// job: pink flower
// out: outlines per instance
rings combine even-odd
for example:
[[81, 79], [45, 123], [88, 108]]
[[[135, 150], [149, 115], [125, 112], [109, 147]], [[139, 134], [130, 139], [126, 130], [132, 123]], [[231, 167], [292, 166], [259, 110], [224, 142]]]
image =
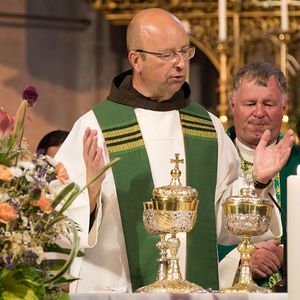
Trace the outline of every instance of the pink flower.
[[39, 200], [32, 202], [32, 205], [35, 206], [39, 207], [41, 210], [47, 214], [50, 214], [52, 212], [52, 208], [50, 202], [46, 196], [45, 195], [43, 190], [40, 196]]
[[14, 117], [7, 114], [3, 109], [4, 108], [0, 108], [0, 139], [7, 137], [13, 131], [14, 125]]
[[28, 101], [29, 106], [33, 106], [36, 102], [38, 97], [38, 94], [36, 88], [32, 86], [25, 86], [24, 90], [23, 91], [23, 99]]
[[16, 220], [18, 216], [15, 210], [12, 206], [7, 203], [0, 203], [0, 222], [7, 224], [8, 222]]

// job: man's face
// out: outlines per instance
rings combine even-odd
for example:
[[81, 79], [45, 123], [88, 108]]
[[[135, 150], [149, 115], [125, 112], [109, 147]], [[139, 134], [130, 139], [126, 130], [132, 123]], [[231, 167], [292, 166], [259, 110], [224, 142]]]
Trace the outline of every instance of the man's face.
[[49, 157], [54, 157], [58, 151], [60, 147], [61, 146], [52, 146], [48, 148], [46, 153], [44, 154], [51, 156]]
[[[138, 74], [139, 79], [136, 88], [145, 96], [155, 99], [165, 100], [169, 99], [179, 90], [186, 79], [188, 61], [183, 59], [181, 54], [169, 61], [151, 54], [139, 53]], [[143, 50], [160, 53], [166, 53], [172, 51], [178, 51], [187, 48], [189, 44], [187, 35], [182, 28], [174, 27], [175, 26], [167, 28], [153, 28], [150, 35], [150, 29], [143, 37], [143, 42], [144, 46]]]
[[286, 105], [286, 96], [282, 94], [274, 76], [271, 76], [267, 83], [267, 87], [258, 85], [253, 81], [243, 81], [238, 90], [233, 93], [230, 100], [232, 109], [234, 116], [234, 124], [237, 137], [242, 143], [251, 148], [255, 149], [259, 142], [262, 135], [266, 129], [271, 129], [271, 136], [270, 143], [274, 142], [278, 137], [280, 130], [283, 115]]

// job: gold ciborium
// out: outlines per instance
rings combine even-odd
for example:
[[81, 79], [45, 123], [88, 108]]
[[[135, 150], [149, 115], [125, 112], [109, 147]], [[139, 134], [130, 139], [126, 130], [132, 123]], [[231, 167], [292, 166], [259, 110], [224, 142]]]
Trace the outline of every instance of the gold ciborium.
[[240, 253], [240, 270], [238, 283], [229, 288], [221, 289], [220, 292], [225, 293], [269, 293], [271, 290], [257, 286], [252, 279], [252, 275], [249, 263], [252, 255], [255, 249], [254, 245], [251, 242], [251, 237], [261, 235], [266, 232], [269, 228], [273, 207], [273, 203], [267, 199], [260, 199], [253, 188], [243, 188], [240, 192], [240, 196], [229, 197], [223, 205], [224, 211], [225, 225], [228, 230], [235, 234], [243, 237], [241, 242], [238, 246], [238, 250]]
[[179, 178], [181, 174], [179, 167], [179, 163], [183, 163], [183, 160], [179, 160], [179, 154], [175, 154], [175, 159], [171, 159], [171, 163], [175, 163], [175, 167], [171, 172], [172, 177], [171, 182], [168, 186], [158, 187], [153, 190], [153, 196], [151, 201], [144, 202], [143, 222], [149, 233], [159, 235], [160, 239], [156, 246], [160, 252], [158, 260], [158, 270], [155, 282], [140, 288], [135, 292], [140, 293], [160, 293], [164, 292], [171, 293], [192, 293], [205, 291], [202, 287], [183, 279], [181, 274], [177, 255], [180, 244], [180, 240], [175, 236], [179, 232], [189, 232], [193, 227], [196, 221], [198, 202], [198, 193], [194, 188], [187, 186], [182, 186]]

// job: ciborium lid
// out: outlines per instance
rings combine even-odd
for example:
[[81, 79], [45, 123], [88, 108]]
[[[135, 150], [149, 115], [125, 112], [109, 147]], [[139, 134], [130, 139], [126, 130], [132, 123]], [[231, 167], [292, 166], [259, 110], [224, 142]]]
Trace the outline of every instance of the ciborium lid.
[[183, 159], [179, 159], [179, 155], [177, 152], [175, 155], [175, 159], [171, 159], [171, 163], [175, 164], [173, 169], [171, 171], [171, 176], [172, 176], [170, 184], [167, 186], [158, 187], [153, 190], [153, 208], [155, 209], [174, 210], [172, 211], [185, 210], [191, 210], [193, 211], [197, 209], [198, 199], [198, 193], [196, 189], [192, 187], [188, 186], [183, 186], [180, 181], [181, 172], [179, 168], [179, 163], [183, 163]]
[[259, 205], [269, 205], [273, 206], [273, 204], [271, 200], [267, 198], [262, 198], [258, 196], [257, 195], [255, 189], [249, 187], [247, 188], [242, 188], [239, 193], [239, 195], [235, 196], [228, 197], [226, 200], [226, 203], [232, 203], [230, 204], [237, 203], [241, 203], [241, 202], [250, 204]]

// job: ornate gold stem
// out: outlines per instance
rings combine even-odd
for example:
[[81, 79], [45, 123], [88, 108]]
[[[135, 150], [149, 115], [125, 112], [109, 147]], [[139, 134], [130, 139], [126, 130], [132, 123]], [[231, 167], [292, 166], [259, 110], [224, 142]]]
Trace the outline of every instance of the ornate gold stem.
[[177, 235], [173, 233], [171, 238], [168, 239], [167, 244], [168, 242], [168, 247], [170, 252], [170, 256], [168, 264], [168, 268], [167, 277], [168, 280], [173, 280], [182, 279], [182, 275], [181, 274], [178, 260], [177, 256], [178, 250], [180, 246], [180, 240], [175, 236]]
[[253, 282], [252, 279], [252, 274], [250, 269], [250, 265], [249, 265], [251, 257], [255, 249], [255, 247], [251, 244], [250, 240], [250, 236], [244, 236], [243, 239], [242, 243], [239, 244], [238, 249], [241, 255], [241, 261], [239, 278], [239, 282], [243, 284], [248, 284]]
[[251, 242], [251, 237], [247, 235], [243, 235], [243, 240], [238, 246], [238, 250], [240, 253], [241, 263], [239, 271], [240, 271], [239, 276], [239, 280], [236, 284], [229, 288], [225, 288], [220, 290], [221, 293], [271, 293], [271, 290], [256, 285], [252, 278], [252, 273], [250, 267], [250, 260], [255, 248]]
[[167, 242], [165, 238], [166, 234], [159, 234], [160, 240], [156, 245], [156, 246], [160, 251], [160, 255], [158, 259], [159, 266], [156, 278], [156, 280], [163, 280], [167, 278], [167, 269], [168, 265], [167, 252]]

